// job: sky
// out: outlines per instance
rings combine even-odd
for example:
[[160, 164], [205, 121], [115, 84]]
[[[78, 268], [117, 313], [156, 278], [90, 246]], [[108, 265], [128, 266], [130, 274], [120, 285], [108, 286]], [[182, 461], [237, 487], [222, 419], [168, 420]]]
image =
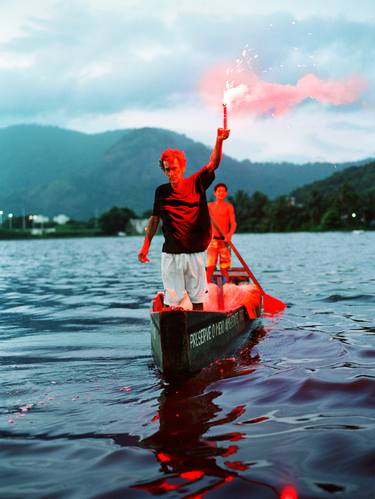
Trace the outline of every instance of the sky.
[[[52, 125], [90, 133], [147, 126], [165, 128], [181, 133], [208, 145], [213, 145], [217, 127], [222, 126], [222, 91], [246, 81], [246, 99], [228, 108], [228, 125], [232, 134], [223, 151], [235, 158], [256, 161], [328, 162], [355, 161], [375, 156], [375, 4], [373, 0], [282, 0], [229, 0], [159, 0], [0, 0], [0, 127], [23, 123]], [[289, 99], [293, 95], [292, 104], [278, 108], [274, 101], [263, 109], [252, 105], [255, 93], [269, 100], [270, 92], [274, 99]], [[301, 97], [301, 85], [308, 80], [321, 87], [313, 94], [311, 84]], [[350, 97], [337, 100], [338, 93]]]

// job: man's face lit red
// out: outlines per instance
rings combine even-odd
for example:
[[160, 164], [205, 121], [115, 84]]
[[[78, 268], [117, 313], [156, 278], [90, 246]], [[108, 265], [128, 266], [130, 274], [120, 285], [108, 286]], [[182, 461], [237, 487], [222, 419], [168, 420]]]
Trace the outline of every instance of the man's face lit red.
[[175, 158], [172, 162], [164, 160], [163, 162], [164, 168], [164, 173], [167, 177], [172, 185], [176, 184], [182, 180], [185, 168], [181, 166], [177, 158]]
[[224, 187], [220, 186], [214, 192], [214, 194], [216, 198], [216, 200], [220, 201], [225, 199], [228, 193], [226, 189]]

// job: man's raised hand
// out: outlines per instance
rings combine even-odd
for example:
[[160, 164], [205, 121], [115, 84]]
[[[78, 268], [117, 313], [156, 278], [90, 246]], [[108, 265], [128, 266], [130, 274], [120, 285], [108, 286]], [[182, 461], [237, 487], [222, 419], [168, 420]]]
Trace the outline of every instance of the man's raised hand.
[[220, 140], [225, 140], [229, 137], [230, 133], [230, 129], [218, 128], [217, 133], [217, 138]]

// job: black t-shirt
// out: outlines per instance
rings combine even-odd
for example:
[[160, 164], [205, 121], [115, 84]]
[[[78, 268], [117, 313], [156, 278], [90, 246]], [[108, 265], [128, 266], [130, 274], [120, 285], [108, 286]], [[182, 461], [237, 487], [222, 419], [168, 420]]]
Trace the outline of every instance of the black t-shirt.
[[165, 240], [162, 251], [168, 253], [194, 253], [206, 250], [211, 240], [211, 226], [206, 197], [206, 191], [215, 178], [215, 172], [204, 167], [196, 173], [185, 179], [178, 185], [177, 189], [172, 189], [171, 183], [160, 185], [155, 192], [155, 198], [153, 210], [153, 215], [161, 218], [163, 224], [162, 228]]

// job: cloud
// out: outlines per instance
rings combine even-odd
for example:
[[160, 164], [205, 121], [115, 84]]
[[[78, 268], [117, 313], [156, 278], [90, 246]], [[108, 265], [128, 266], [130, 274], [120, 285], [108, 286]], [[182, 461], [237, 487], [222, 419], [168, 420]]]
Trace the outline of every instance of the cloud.
[[[136, 113], [151, 120], [156, 126], [171, 123], [180, 131], [194, 130], [194, 124], [188, 123], [187, 114], [206, 124], [205, 116], [214, 116], [204, 106], [199, 94], [199, 84], [206, 70], [224, 61], [227, 67], [237, 68], [236, 59], [242, 60], [242, 66], [255, 72], [264, 85], [294, 86], [305, 74], [312, 73], [320, 80], [340, 80], [354, 74], [362, 75], [370, 83], [365, 97], [369, 109], [373, 105], [375, 74], [375, 34], [372, 2], [363, 1], [359, 10], [355, 1], [325, 2], [318, 0], [302, 8], [299, 2], [286, 1], [281, 5], [275, 1], [260, 2], [234, 0], [197, 3], [184, 1], [79, 0], [73, 1], [49, 0], [9, 1], [3, 0], [0, 5], [0, 72], [0, 125], [22, 121], [40, 121], [63, 126], [78, 122], [89, 130], [95, 120], [111, 128], [115, 127], [119, 116], [130, 115], [137, 123]], [[194, 106], [194, 113], [187, 113], [187, 106]], [[252, 58], [242, 56], [245, 49]], [[352, 111], [361, 109], [354, 103]], [[268, 148], [260, 144], [258, 151]], [[202, 139], [208, 137], [202, 129]]]

